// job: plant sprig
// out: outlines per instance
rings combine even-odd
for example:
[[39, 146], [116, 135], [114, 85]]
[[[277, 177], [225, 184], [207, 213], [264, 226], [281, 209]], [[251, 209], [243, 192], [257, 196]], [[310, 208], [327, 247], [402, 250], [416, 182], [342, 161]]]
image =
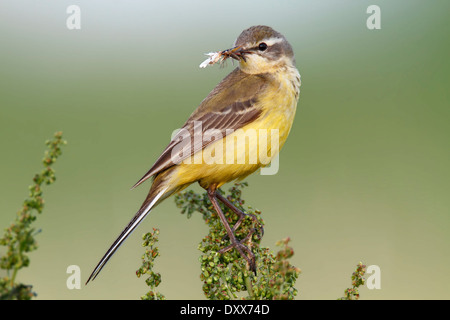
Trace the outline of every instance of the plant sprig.
[[352, 282], [352, 286], [351, 288], [347, 288], [344, 292], [344, 296], [338, 299], [339, 300], [358, 300], [360, 297], [359, 291], [359, 287], [364, 285], [365, 284], [365, 280], [364, 276], [366, 271], [366, 266], [361, 263], [363, 262], [359, 262], [356, 269], [352, 274], [351, 278]]
[[[208, 299], [225, 300], [242, 298], [255, 300], [270, 299], [294, 299], [298, 291], [294, 286], [301, 270], [291, 265], [288, 261], [294, 253], [293, 249], [287, 245], [291, 239], [287, 238], [276, 244], [282, 248], [275, 255], [269, 249], [260, 246], [262, 236], [261, 232], [255, 232], [247, 244], [255, 256], [257, 269], [256, 275], [248, 269], [246, 260], [241, 257], [237, 250], [231, 250], [222, 254], [217, 253], [220, 249], [229, 244], [226, 238], [226, 232], [210, 202], [206, 193], [198, 194], [191, 190], [175, 195], [175, 201], [181, 212], [187, 214], [188, 218], [195, 212], [201, 213], [204, 220], [209, 227], [209, 233], [202, 240], [198, 247], [202, 254], [199, 259], [201, 266], [201, 273], [200, 277], [203, 282], [203, 292]], [[242, 198], [242, 189], [248, 183], [237, 183], [229, 189], [228, 200], [245, 213], [254, 215], [258, 218], [256, 224], [248, 215], [235, 232], [237, 239], [243, 239], [253, 230], [261, 231], [264, 224], [260, 211], [251, 207], [243, 208], [245, 202]], [[239, 218], [229, 208], [221, 204], [222, 209], [230, 225], [234, 225]]]
[[30, 260], [26, 253], [36, 250], [38, 246], [34, 236], [39, 232], [31, 225], [36, 219], [38, 214], [42, 213], [45, 203], [42, 197], [42, 186], [54, 183], [56, 179], [55, 172], [52, 167], [58, 158], [62, 153], [61, 146], [66, 144], [66, 141], [62, 139], [62, 132], [56, 132], [53, 139], [45, 142], [48, 148], [42, 161], [44, 168], [40, 173], [35, 175], [33, 179], [33, 183], [29, 188], [29, 197], [23, 202], [23, 206], [17, 213], [15, 221], [7, 228], [5, 229], [5, 233], [0, 240], [0, 245], [7, 247], [6, 253], [0, 257], [0, 268], [6, 270], [7, 276], [0, 279], [0, 299], [30, 299], [37, 295], [32, 290], [32, 286], [16, 283], [16, 279], [18, 271], [23, 268], [29, 266]]
[[153, 232], [149, 232], [143, 235], [142, 239], [144, 240], [143, 245], [146, 249], [142, 257], [142, 265], [136, 272], [137, 277], [139, 278], [144, 275], [148, 275], [146, 282], [150, 289], [145, 295], [141, 296], [141, 300], [165, 300], [165, 296], [160, 293], [155, 291], [161, 282], [161, 274], [153, 272], [154, 260], [160, 255], [159, 250], [156, 244], [158, 241], [159, 229], [153, 228]]

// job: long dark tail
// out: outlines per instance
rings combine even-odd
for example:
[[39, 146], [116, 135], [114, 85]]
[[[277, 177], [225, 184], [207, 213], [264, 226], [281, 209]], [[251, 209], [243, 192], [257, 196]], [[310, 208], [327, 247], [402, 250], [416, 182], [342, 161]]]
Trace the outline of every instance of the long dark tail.
[[167, 185], [166, 187], [157, 192], [155, 196], [149, 196], [153, 193], [150, 191], [149, 195], [139, 210], [122, 232], [107, 251], [95, 268], [86, 282], [87, 285], [90, 281], [95, 279], [105, 265], [119, 247], [134, 230], [144, 219], [151, 210], [162, 198], [166, 193], [169, 188]]

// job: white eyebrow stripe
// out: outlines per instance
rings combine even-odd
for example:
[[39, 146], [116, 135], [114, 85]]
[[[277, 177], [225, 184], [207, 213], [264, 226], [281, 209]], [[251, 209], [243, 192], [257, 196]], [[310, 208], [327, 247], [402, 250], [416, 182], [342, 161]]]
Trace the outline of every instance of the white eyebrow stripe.
[[271, 46], [277, 43], [279, 43], [283, 41], [283, 38], [270, 38], [266, 40], [261, 41], [264, 42], [269, 46]]
[[[263, 42], [267, 44], [269, 46], [271, 46], [277, 43], [283, 42], [285, 40], [282, 38], [277, 37], [273, 37], [271, 38], [262, 40], [261, 42], [254, 43], [251, 45], [248, 46], [250, 47], [257, 46], [258, 44]], [[236, 46], [237, 38], [233, 44], [233, 48], [234, 47]]]

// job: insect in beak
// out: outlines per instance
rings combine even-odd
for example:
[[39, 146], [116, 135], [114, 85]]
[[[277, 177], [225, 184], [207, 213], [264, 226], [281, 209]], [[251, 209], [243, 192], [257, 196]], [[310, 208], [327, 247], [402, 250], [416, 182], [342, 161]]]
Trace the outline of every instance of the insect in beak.
[[232, 58], [236, 60], [240, 60], [241, 58], [245, 63], [246, 61], [244, 54], [249, 52], [242, 49], [242, 46], [237, 46], [226, 50], [216, 52], [212, 52], [205, 54], [209, 57], [208, 58], [200, 64], [200, 68], [204, 68], [209, 65], [211, 64], [212, 65], [218, 62], [222, 63], [222, 62], [231, 57]]
[[246, 52], [247, 51], [243, 50], [242, 46], [236, 46], [236, 47], [222, 51], [221, 54], [226, 58], [230, 57], [236, 60], [240, 60], [241, 58], [245, 62], [246, 60], [244, 55]]

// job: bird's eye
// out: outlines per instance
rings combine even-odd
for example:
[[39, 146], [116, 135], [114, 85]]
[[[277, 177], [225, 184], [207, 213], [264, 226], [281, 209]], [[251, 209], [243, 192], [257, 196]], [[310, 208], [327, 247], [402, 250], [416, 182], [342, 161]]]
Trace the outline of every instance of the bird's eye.
[[268, 47], [266, 43], [263, 42], [259, 44], [258, 49], [261, 51], [265, 51], [267, 48]]

